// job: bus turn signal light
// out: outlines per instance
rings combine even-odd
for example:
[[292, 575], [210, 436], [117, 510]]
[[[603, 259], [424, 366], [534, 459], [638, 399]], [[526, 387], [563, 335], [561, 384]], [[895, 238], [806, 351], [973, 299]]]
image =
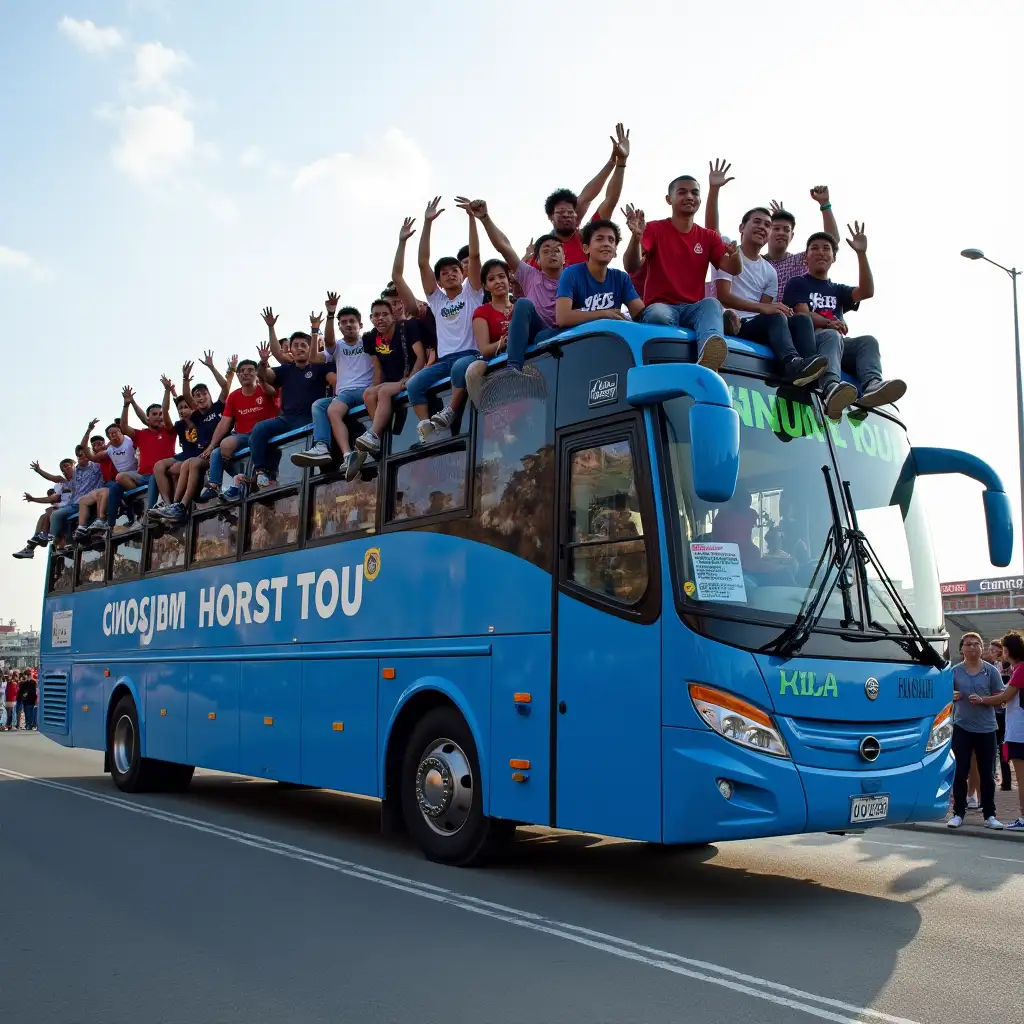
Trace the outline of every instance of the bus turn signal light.
[[512, 775], [512, 780], [518, 783], [522, 783], [528, 781], [528, 776], [522, 773], [518, 772], [514, 772]]
[[396, 671], [393, 667], [388, 667], [382, 669], [382, 677], [386, 680], [394, 680], [396, 677]]
[[527, 692], [515, 692], [513, 698], [515, 703], [532, 703], [532, 695]]
[[529, 770], [531, 766], [531, 762], [529, 760], [521, 759], [510, 759], [509, 764], [510, 768], [516, 769]]

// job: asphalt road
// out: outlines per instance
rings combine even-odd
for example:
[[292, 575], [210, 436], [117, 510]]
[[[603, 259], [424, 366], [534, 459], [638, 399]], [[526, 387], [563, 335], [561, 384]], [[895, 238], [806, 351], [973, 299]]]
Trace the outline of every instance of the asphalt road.
[[14, 1024], [376, 1022], [504, 1024], [514, 1022], [708, 1023], [813, 1021], [1019, 1023], [1024, 985], [1018, 950], [1024, 894], [1024, 851], [1015, 843], [877, 829], [863, 838], [811, 837], [720, 845], [691, 853], [576, 834], [524, 829], [506, 860], [485, 869], [459, 870], [429, 864], [405, 841], [380, 837], [374, 802], [213, 773], [198, 773], [189, 794], [126, 797], [102, 773], [99, 753], [65, 750], [36, 734], [1, 734], [0, 747], [0, 1020]]

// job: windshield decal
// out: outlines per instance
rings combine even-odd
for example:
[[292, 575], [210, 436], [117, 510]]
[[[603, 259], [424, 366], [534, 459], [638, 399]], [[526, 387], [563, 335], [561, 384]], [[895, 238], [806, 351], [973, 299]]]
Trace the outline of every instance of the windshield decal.
[[738, 544], [726, 542], [690, 542], [690, 550], [698, 599], [704, 601], [734, 602], [747, 603], [746, 589]]
[[838, 697], [838, 687], [836, 677], [830, 671], [822, 684], [816, 686], [815, 673], [811, 672], [794, 670], [791, 674], [787, 674], [785, 670], [780, 669], [780, 683], [779, 694], [784, 695], [788, 692], [795, 696], [826, 697]]

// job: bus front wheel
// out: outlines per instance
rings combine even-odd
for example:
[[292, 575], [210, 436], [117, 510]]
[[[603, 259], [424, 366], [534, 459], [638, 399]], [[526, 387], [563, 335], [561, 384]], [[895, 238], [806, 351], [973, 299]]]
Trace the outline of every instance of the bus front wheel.
[[111, 717], [107, 741], [107, 753], [113, 781], [120, 790], [131, 793], [155, 790], [182, 790], [188, 787], [195, 769], [191, 766], [171, 763], [143, 757], [140, 752], [140, 734], [137, 710], [133, 698], [126, 694], [118, 702]]
[[461, 715], [454, 708], [438, 707], [428, 712], [414, 728], [404, 755], [401, 788], [403, 815], [410, 834], [430, 860], [457, 866], [469, 866], [483, 861], [502, 840], [509, 838], [514, 831], [514, 824], [485, 816], [482, 807], [481, 772], [473, 736]]

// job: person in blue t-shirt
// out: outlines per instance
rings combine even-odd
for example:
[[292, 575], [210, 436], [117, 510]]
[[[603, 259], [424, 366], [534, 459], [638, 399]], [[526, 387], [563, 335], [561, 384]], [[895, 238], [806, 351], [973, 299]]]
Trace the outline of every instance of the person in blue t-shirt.
[[[884, 380], [882, 373], [878, 342], [872, 335], [849, 338], [844, 314], [859, 307], [860, 301], [874, 297], [873, 278], [866, 254], [867, 240], [862, 223], [855, 222], [847, 243], [857, 253], [859, 272], [858, 286], [853, 287], [833, 283], [827, 275], [836, 257], [837, 240], [826, 232], [816, 232], [809, 237], [805, 252], [807, 274], [789, 279], [782, 301], [796, 313], [809, 313], [814, 325], [817, 354], [828, 359], [828, 367], [821, 378], [822, 399], [827, 417], [835, 421], [841, 420], [844, 409], [855, 401], [865, 409], [897, 402], [906, 393], [906, 384], [900, 379]], [[857, 388], [841, 379], [842, 370], [855, 376], [860, 390], [859, 400]], [[800, 352], [805, 358], [816, 353]]]
[[555, 308], [555, 317], [558, 327], [569, 327], [595, 320], [606, 319], [626, 320], [620, 308], [626, 306], [632, 319], [637, 320], [645, 307], [627, 272], [608, 267], [616, 255], [621, 236], [618, 226], [610, 220], [598, 219], [588, 223], [580, 233], [587, 262], [573, 265], [563, 271], [559, 280]]

